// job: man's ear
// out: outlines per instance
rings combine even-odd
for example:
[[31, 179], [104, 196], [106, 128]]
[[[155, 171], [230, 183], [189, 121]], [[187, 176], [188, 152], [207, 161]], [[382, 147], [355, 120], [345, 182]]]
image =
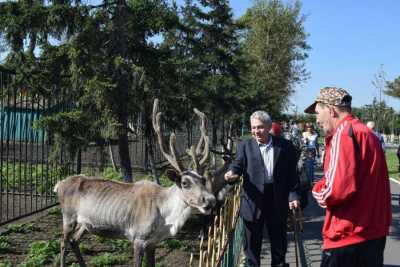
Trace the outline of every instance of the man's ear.
[[172, 181], [178, 184], [181, 182], [181, 175], [174, 169], [168, 169], [165, 171], [165, 175]]

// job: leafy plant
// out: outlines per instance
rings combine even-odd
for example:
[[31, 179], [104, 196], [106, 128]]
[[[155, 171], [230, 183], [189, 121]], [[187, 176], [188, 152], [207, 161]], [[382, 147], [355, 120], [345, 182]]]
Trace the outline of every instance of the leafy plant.
[[131, 242], [127, 240], [121, 239], [114, 239], [116, 240], [111, 240], [112, 249], [115, 251], [122, 252], [128, 251], [131, 246]]
[[122, 177], [121, 173], [115, 170], [111, 167], [106, 167], [108, 168], [105, 168], [102, 174], [103, 177], [107, 179], [114, 180], [122, 181]]
[[79, 246], [80, 251], [84, 254], [87, 254], [90, 249], [89, 250], [88, 246], [82, 243], [80, 243]]
[[104, 254], [92, 258], [89, 264], [89, 266], [100, 267], [106, 267], [118, 264], [123, 264], [129, 261], [129, 257], [127, 255], [123, 254], [116, 255], [109, 253], [104, 253]]
[[[9, 250], [10, 248], [10, 241], [8, 237], [4, 236], [0, 236], [0, 252]], [[0, 266], [1, 267], [1, 264]]]
[[18, 267], [41, 267], [48, 263], [52, 262], [56, 257], [56, 256], [59, 252], [59, 242], [55, 240], [50, 240], [52, 241], [36, 241], [31, 244], [28, 254], [27, 259]]
[[179, 240], [175, 239], [168, 239], [163, 242], [166, 247], [172, 250], [174, 249], [178, 249], [182, 247], [183, 246], [183, 242]]
[[62, 211], [60, 207], [54, 207], [48, 210], [48, 212], [49, 215], [57, 215], [61, 216], [62, 215]]
[[11, 224], [7, 226], [7, 232], [10, 233], [10, 232], [17, 233], [27, 233], [33, 231], [35, 229], [33, 224]]
[[0, 262], [0, 267], [12, 267], [11, 263], [9, 262]]

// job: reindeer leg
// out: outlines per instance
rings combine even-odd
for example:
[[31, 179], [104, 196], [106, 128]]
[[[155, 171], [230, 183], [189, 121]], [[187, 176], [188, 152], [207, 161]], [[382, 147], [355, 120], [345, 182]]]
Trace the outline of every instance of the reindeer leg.
[[81, 225], [78, 225], [77, 228], [78, 228], [74, 235], [72, 239], [69, 240], [71, 247], [77, 259], [80, 266], [81, 267], [86, 267], [86, 265], [80, 251], [79, 246], [79, 241], [82, 236], [85, 232], [86, 229]]
[[144, 250], [143, 243], [140, 241], [135, 241], [133, 245], [134, 247], [134, 253], [135, 267], [142, 267], [142, 263], [144, 254]]
[[155, 247], [148, 247], [145, 252], [146, 252], [147, 263], [146, 267], [155, 267]]
[[65, 238], [64, 235], [61, 239], [60, 246], [60, 267], [66, 267], [66, 260], [67, 252], [65, 248]]
[[76, 225], [76, 221], [71, 218], [67, 216], [63, 215], [63, 236], [60, 243], [60, 265], [61, 267], [65, 267], [66, 265], [66, 259], [68, 252], [66, 248], [66, 243], [68, 243], [71, 235], [72, 234], [74, 230]]

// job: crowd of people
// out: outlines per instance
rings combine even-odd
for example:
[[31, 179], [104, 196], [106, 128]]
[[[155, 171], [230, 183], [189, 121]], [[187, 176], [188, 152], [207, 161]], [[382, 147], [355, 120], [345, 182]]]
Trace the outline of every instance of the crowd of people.
[[[244, 223], [244, 251], [246, 258], [246, 267], [259, 267], [263, 227], [266, 226], [271, 244], [271, 266], [288, 266], [285, 259], [287, 247], [287, 218], [289, 210], [301, 208], [305, 208], [308, 202], [308, 193], [311, 188], [314, 199], [326, 212], [322, 233], [323, 243], [321, 267], [374, 266], [383, 266], [383, 254], [391, 220], [391, 197], [388, 173], [384, 152], [384, 144], [374, 129], [373, 123], [364, 124], [351, 114], [351, 95], [343, 89], [334, 87], [326, 87], [321, 90], [314, 103], [307, 108], [304, 112], [315, 114], [316, 123], [273, 122], [266, 111], [256, 111], [251, 115], [250, 122], [252, 138], [238, 144], [236, 157], [225, 176], [226, 182], [235, 183], [239, 176], [243, 176], [240, 213]], [[315, 179], [315, 165], [322, 163], [323, 175], [321, 179]], [[324, 145], [322, 149], [318, 141], [323, 134]]]

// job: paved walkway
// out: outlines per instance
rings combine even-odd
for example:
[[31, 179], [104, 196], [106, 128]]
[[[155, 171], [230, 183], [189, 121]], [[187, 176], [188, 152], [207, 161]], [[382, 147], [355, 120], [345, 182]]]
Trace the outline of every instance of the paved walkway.
[[[321, 235], [321, 231], [324, 218], [324, 211], [316, 203], [310, 194], [309, 198], [310, 203], [304, 212], [304, 230], [301, 234], [301, 238], [303, 241], [304, 253], [298, 253], [306, 259], [307, 265], [305, 266], [315, 267], [320, 266], [321, 258], [321, 248], [322, 244]], [[391, 181], [392, 199], [393, 218], [391, 230], [386, 244], [384, 266], [387, 267], [400, 267], [400, 208], [399, 204], [400, 192], [400, 184]], [[293, 233], [288, 233], [288, 246], [287, 261], [292, 267], [296, 266], [295, 253], [295, 248], [293, 239]], [[268, 238], [264, 238], [261, 263], [262, 267], [270, 267], [270, 254]], [[299, 261], [299, 266], [302, 266], [300, 260]]]

